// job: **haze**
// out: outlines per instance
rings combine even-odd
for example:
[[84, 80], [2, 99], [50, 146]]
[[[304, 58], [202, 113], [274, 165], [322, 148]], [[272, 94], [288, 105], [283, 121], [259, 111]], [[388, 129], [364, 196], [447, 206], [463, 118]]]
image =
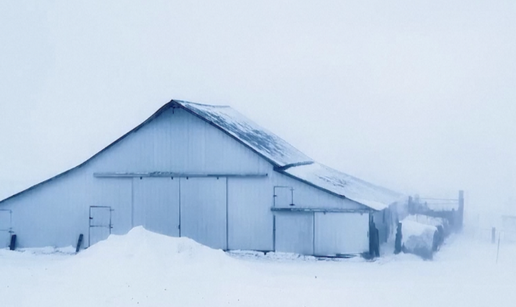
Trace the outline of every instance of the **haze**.
[[316, 160], [345, 172], [399, 192], [436, 197], [456, 197], [459, 189], [466, 190], [467, 217], [473, 222], [480, 212], [493, 216], [516, 210], [514, 192], [516, 188], [516, 1], [511, 1], [258, 1], [126, 1], [115, 3], [104, 1], [2, 1], [0, 7], [0, 199], [80, 163], [141, 122], [172, 98], [204, 103], [230, 105], [256, 122], [274, 132]]

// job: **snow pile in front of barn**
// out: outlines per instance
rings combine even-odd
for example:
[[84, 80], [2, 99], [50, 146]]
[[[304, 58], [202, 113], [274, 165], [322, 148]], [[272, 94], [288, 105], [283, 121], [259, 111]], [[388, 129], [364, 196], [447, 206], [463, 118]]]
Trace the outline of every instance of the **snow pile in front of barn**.
[[92, 260], [97, 261], [101, 259], [105, 261], [118, 263], [123, 260], [127, 260], [131, 262], [142, 260], [151, 260], [159, 262], [168, 262], [172, 261], [175, 265], [179, 263], [183, 265], [191, 263], [206, 265], [211, 265], [213, 264], [222, 265], [232, 260], [221, 250], [216, 250], [200, 244], [193, 240], [185, 237], [180, 238], [167, 236], [148, 231], [141, 226], [133, 228], [127, 235], [111, 235], [106, 239], [81, 252], [77, 257], [82, 261]]

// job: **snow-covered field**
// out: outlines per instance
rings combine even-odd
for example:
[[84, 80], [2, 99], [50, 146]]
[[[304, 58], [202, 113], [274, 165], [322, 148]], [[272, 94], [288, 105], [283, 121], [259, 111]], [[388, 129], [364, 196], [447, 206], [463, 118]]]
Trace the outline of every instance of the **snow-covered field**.
[[114, 236], [76, 255], [70, 254], [70, 250], [55, 251], [51, 249], [16, 251], [0, 250], [0, 306], [38, 306], [42, 307], [61, 306], [289, 306], [516, 306], [516, 245], [502, 244], [496, 264], [496, 246], [461, 236], [452, 237], [432, 261], [424, 261], [412, 255], [386, 255], [377, 261], [369, 262], [361, 259], [335, 260], [317, 260], [311, 257], [298, 258], [292, 255], [272, 254], [265, 256], [256, 253], [246, 252], [228, 254], [202, 246], [186, 238], [171, 238], [151, 233], [137, 227], [125, 236]]

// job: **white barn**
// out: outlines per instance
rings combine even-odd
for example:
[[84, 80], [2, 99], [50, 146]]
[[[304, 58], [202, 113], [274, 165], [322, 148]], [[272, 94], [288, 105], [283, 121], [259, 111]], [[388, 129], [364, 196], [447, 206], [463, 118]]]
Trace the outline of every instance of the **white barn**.
[[226, 250], [248, 250], [292, 252], [311, 255], [330, 256], [369, 252], [369, 230], [370, 218], [375, 217], [378, 223], [390, 224], [390, 220], [385, 218], [388, 206], [400, 199], [399, 194], [337, 171], [317, 163], [272, 133], [262, 128], [228, 106], [212, 106], [172, 100], [141, 124], [80, 165], [1, 201], [0, 206], [0, 247], [7, 246], [11, 234], [16, 234], [18, 247], [68, 246], [75, 245], [80, 234], [84, 234], [84, 247], [90, 246], [112, 234], [125, 234], [133, 227], [142, 225], [149, 230], [171, 236], [185, 236], [211, 247]]

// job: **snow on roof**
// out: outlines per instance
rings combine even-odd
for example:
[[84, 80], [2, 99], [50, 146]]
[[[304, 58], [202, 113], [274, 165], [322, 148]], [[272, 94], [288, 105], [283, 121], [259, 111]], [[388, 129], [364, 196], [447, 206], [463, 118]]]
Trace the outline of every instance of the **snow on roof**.
[[313, 163], [308, 165], [302, 165], [289, 168], [284, 171], [286, 173], [301, 180], [338, 195], [359, 203], [376, 210], [382, 210], [386, 208], [390, 205], [400, 200], [403, 195], [381, 187], [379, 187], [367, 182], [318, 163]]
[[313, 160], [271, 132], [261, 127], [235, 110], [228, 106], [219, 106], [207, 105], [175, 100], [173, 101], [191, 112], [221, 129], [246, 145], [276, 165], [282, 167], [293, 164], [314, 162]]

